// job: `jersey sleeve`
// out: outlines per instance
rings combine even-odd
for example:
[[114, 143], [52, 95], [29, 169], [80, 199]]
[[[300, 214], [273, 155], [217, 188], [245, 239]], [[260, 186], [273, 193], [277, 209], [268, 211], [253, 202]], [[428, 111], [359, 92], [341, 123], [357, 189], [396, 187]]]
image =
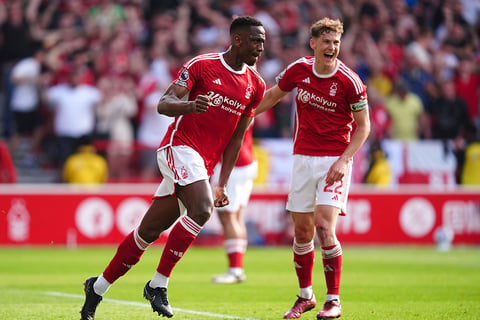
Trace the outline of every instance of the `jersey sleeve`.
[[363, 84], [358, 77], [357, 81], [348, 82], [348, 92], [351, 94], [348, 94], [348, 101], [350, 108], [352, 112], [360, 111], [368, 108], [368, 103], [367, 86]]
[[174, 79], [173, 83], [185, 87], [190, 91], [198, 77], [201, 73], [201, 63], [197, 62], [192, 59], [184, 64], [182, 68], [179, 71], [176, 78]]
[[292, 65], [291, 65], [287, 67], [276, 77], [276, 81], [278, 86], [282, 91], [289, 92], [293, 90], [296, 86], [294, 82], [293, 80], [292, 82], [292, 77], [294, 73], [292, 69]]
[[302, 64], [306, 62], [308, 57], [303, 57], [298, 59], [290, 64], [276, 77], [276, 81], [278, 86], [281, 90], [285, 92], [289, 92], [293, 90], [293, 89], [297, 87], [297, 77], [298, 73], [302, 70]]

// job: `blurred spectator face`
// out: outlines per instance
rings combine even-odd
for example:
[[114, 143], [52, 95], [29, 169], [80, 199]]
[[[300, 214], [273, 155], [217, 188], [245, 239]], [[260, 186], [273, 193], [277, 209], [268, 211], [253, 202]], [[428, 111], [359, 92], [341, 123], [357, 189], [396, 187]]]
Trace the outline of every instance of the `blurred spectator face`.
[[100, 78], [97, 84], [98, 88], [101, 90], [104, 97], [108, 97], [111, 95], [113, 86], [112, 87], [112, 82], [110, 77], [106, 76]]
[[74, 87], [75, 87], [81, 84], [83, 74], [83, 70], [79, 68], [77, 68], [71, 72], [69, 79], [70, 79], [70, 84]]
[[9, 15], [8, 13], [9, 20], [12, 25], [21, 25], [23, 21], [23, 14], [21, 4], [22, 3], [18, 1], [12, 3], [9, 8]]
[[84, 15], [85, 8], [81, 0], [70, 0], [65, 2], [68, 7], [68, 11], [74, 12], [76, 14]]
[[473, 73], [475, 65], [474, 66], [473, 60], [467, 59], [461, 59], [458, 66], [458, 73], [460, 76], [465, 75], [469, 75]]
[[167, 12], [159, 13], [155, 15], [152, 19], [151, 24], [153, 29], [156, 30], [162, 30], [164, 31], [171, 30], [174, 25], [175, 25], [175, 19], [173, 14], [174, 13], [169, 11]]
[[444, 81], [441, 85], [441, 90], [442, 94], [446, 99], [451, 101], [455, 100], [456, 94], [455, 85], [453, 81]]
[[75, 17], [72, 13], [67, 11], [62, 14], [59, 23], [59, 27], [62, 29], [70, 29], [74, 27], [75, 25]]
[[404, 81], [400, 80], [401, 81], [397, 81], [395, 88], [396, 91], [399, 96], [403, 99], [406, 97], [409, 92], [409, 90], [408, 86]]

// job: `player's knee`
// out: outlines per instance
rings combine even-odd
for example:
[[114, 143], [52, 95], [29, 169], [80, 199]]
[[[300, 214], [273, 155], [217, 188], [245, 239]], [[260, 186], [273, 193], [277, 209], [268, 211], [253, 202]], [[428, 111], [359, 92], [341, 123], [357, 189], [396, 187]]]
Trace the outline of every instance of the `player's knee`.
[[141, 239], [148, 243], [152, 243], [158, 239], [162, 231], [152, 226], [147, 225], [143, 225], [141, 224], [138, 229], [138, 235], [139, 235]]
[[330, 240], [335, 238], [335, 234], [334, 229], [328, 226], [322, 225], [317, 225], [316, 228], [318, 238], [322, 244], [323, 243], [330, 242]]
[[204, 206], [200, 206], [194, 210], [187, 211], [187, 215], [198, 224], [202, 226], [209, 220], [212, 214], [213, 210], [213, 205], [206, 205]]
[[295, 238], [298, 244], [299, 243], [306, 243], [311, 241], [312, 239], [313, 241], [314, 234], [314, 230], [313, 228], [309, 228], [305, 226], [297, 226], [299, 227], [295, 227]]

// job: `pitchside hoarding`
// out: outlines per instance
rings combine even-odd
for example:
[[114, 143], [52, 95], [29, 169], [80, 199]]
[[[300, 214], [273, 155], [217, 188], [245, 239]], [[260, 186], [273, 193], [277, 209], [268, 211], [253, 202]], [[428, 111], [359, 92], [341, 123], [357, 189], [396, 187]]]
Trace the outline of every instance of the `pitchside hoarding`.
[[[156, 188], [156, 184], [111, 184], [95, 187], [78, 187], [67, 185], [16, 185], [0, 185], [0, 245], [57, 245], [64, 246], [116, 244], [138, 224], [150, 203], [152, 195]], [[350, 193], [347, 216], [338, 218], [337, 236], [344, 245], [351, 244], [367, 245], [378, 244], [434, 244], [434, 233], [441, 227], [446, 228], [454, 233], [453, 244], [480, 245], [480, 189], [468, 189], [453, 187], [434, 188], [414, 185], [393, 187], [389, 189], [377, 189], [354, 185]], [[249, 233], [250, 245], [291, 245], [292, 226], [284, 205], [287, 198], [286, 190], [267, 190], [255, 189], [245, 213], [245, 217]], [[197, 240], [197, 244], [221, 244], [221, 227], [215, 214], [202, 231]], [[159, 243], [166, 239], [162, 236]]]

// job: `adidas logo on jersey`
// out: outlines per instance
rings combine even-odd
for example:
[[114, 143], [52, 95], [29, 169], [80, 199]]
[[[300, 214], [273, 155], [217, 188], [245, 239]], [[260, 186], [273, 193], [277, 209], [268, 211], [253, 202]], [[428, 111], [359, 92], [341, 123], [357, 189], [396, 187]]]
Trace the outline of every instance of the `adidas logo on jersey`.
[[310, 84], [310, 78], [308, 77], [306, 78], [301, 82], [305, 83]]
[[338, 201], [339, 199], [338, 200], [338, 195], [334, 195], [332, 198], [332, 200]]
[[212, 81], [214, 83], [220, 85], [222, 85], [221, 81], [218, 77], [216, 80]]

